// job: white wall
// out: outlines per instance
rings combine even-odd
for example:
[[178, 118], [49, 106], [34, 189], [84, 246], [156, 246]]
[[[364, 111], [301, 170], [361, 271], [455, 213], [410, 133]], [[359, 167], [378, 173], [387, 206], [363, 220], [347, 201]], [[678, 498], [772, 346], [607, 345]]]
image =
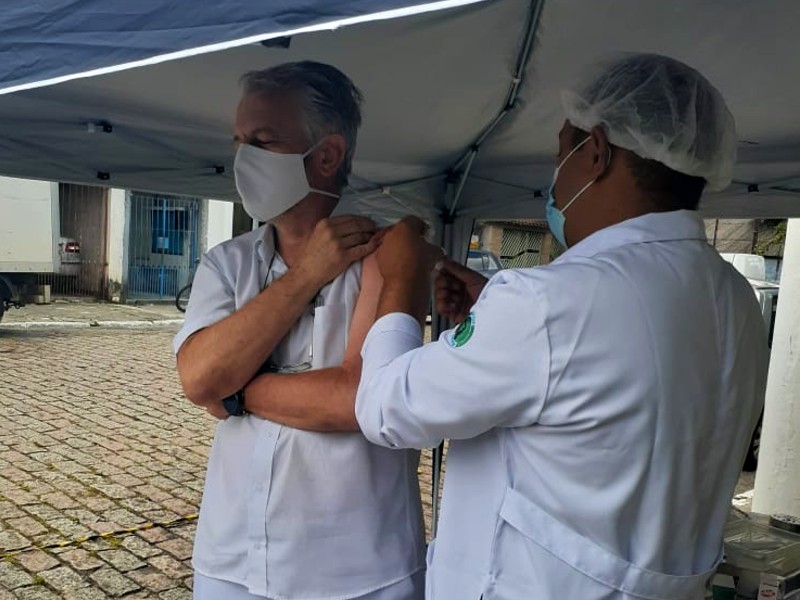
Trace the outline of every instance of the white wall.
[[121, 294], [123, 285], [126, 280], [126, 268], [127, 264], [125, 250], [127, 234], [127, 191], [120, 189], [108, 189], [108, 196], [108, 272], [110, 299], [118, 302], [122, 300]]
[[222, 242], [229, 240], [232, 237], [233, 225], [234, 206], [232, 202], [212, 200], [208, 201], [206, 240], [205, 249], [208, 250]]
[[800, 338], [800, 219], [790, 219], [787, 229], [784, 261], [772, 348], [761, 441], [752, 507], [754, 511], [769, 514], [781, 513], [800, 516], [800, 423], [800, 353], [796, 347]]

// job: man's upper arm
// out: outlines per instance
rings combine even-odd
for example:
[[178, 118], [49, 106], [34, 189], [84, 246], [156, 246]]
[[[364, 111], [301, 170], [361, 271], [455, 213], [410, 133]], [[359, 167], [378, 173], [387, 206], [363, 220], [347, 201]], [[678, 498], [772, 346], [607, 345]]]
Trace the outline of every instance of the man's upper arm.
[[363, 260], [361, 278], [361, 287], [351, 323], [343, 364], [356, 365], [361, 365], [361, 350], [368, 332], [374, 322], [383, 282], [374, 253]]
[[195, 333], [218, 322], [231, 314], [235, 311], [235, 295], [232, 287], [214, 258], [207, 253], [201, 260], [192, 283], [192, 290], [183, 325], [173, 341], [174, 352], [177, 354], [185, 341]]
[[420, 334], [411, 317], [395, 314], [380, 319], [369, 333], [364, 348], [364, 368], [356, 406], [357, 418], [364, 433], [372, 442], [391, 447], [430, 447], [444, 438], [463, 439], [474, 437], [492, 428], [526, 426], [536, 422], [544, 405], [549, 383], [550, 361], [549, 337], [546, 326], [544, 300], [531, 284], [516, 274], [509, 273], [496, 277], [487, 286], [473, 309], [471, 323], [458, 330], [446, 332], [436, 342], [414, 349]]

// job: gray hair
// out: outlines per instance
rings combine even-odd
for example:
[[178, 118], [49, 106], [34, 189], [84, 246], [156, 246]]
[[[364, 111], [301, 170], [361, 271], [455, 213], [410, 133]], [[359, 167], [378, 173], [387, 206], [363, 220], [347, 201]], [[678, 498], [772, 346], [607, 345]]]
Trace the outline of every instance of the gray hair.
[[311, 61], [303, 61], [282, 64], [271, 68], [245, 73], [240, 80], [245, 94], [263, 92], [297, 93], [304, 103], [302, 112], [309, 145], [313, 145], [326, 135], [335, 133], [344, 136], [346, 146], [344, 159], [337, 175], [337, 183], [342, 187], [346, 186], [352, 167], [352, 160], [356, 148], [357, 132], [361, 122], [361, 107], [364, 96], [346, 75], [333, 66]]

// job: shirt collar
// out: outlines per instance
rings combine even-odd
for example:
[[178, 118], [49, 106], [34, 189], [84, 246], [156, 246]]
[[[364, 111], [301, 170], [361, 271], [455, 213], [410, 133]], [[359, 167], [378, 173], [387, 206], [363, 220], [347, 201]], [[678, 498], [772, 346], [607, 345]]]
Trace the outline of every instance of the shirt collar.
[[259, 258], [262, 262], [269, 262], [274, 254], [275, 252], [275, 232], [274, 227], [271, 223], [267, 223], [260, 228], [261, 232], [255, 239], [254, 244], [254, 249]]
[[602, 252], [626, 245], [631, 244], [685, 240], [700, 240], [707, 242], [704, 222], [695, 211], [681, 210], [667, 213], [651, 213], [625, 221], [598, 231], [567, 250], [560, 258], [590, 257]]

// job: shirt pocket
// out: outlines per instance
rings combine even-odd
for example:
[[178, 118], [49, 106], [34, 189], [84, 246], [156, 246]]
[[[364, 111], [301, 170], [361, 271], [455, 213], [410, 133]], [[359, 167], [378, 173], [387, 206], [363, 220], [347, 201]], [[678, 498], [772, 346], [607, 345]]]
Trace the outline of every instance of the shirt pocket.
[[506, 600], [524, 594], [550, 598], [561, 597], [591, 599], [622, 598], [656, 600], [690, 600], [703, 598], [706, 582], [716, 569], [716, 564], [708, 571], [694, 575], [680, 576], [652, 571], [638, 566], [615, 554], [566, 525], [515, 490], [508, 488], [500, 510], [500, 525], [495, 539], [494, 576], [494, 594], [487, 595], [488, 600]]
[[326, 302], [325, 305], [314, 308], [313, 336], [312, 340], [313, 348], [312, 369], [320, 369], [340, 366], [343, 361], [349, 336], [350, 317], [347, 304], [340, 302]]

